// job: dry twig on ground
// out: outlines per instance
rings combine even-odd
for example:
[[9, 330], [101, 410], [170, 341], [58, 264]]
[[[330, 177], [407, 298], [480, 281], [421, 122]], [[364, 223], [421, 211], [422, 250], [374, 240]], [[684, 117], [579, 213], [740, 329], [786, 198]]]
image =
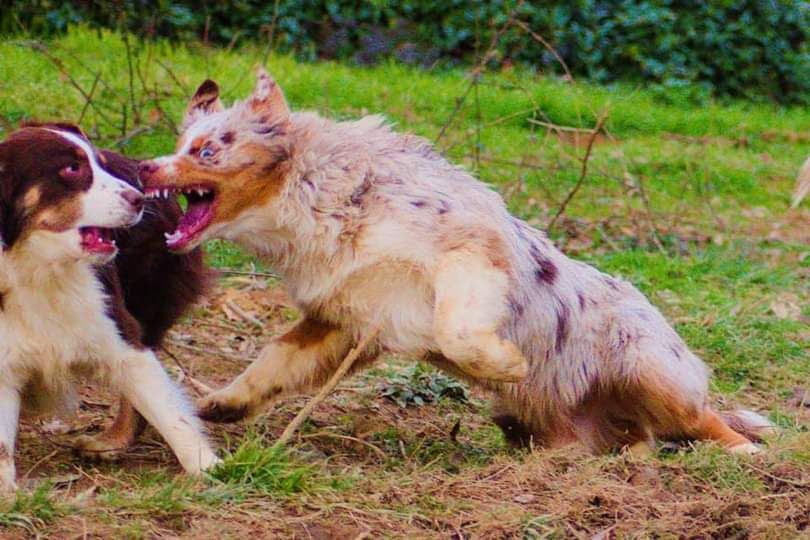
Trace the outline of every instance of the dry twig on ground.
[[343, 377], [350, 369], [360, 355], [378, 335], [380, 330], [379, 325], [376, 325], [354, 348], [350, 350], [335, 372], [319, 391], [317, 395], [310, 400], [301, 410], [285, 429], [277, 442], [278, 445], [286, 445], [300, 426], [310, 415], [313, 411], [328, 395], [337, 385]]

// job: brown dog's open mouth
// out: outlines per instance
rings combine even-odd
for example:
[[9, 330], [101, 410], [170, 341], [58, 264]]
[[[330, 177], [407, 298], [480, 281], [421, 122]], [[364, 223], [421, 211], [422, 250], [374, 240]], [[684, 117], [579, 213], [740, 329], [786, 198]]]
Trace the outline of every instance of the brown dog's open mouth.
[[185, 212], [181, 218], [176, 230], [172, 233], [165, 235], [167, 247], [172, 250], [181, 250], [202, 233], [212, 222], [214, 215], [214, 209], [216, 198], [214, 190], [208, 186], [197, 185], [184, 187], [168, 186], [151, 187], [146, 189], [146, 199], [167, 198], [171, 195], [182, 194], [186, 197], [187, 205]]
[[117, 246], [113, 236], [113, 231], [110, 229], [106, 229], [98, 227], [80, 227], [79, 231], [81, 238], [81, 246], [86, 252], [96, 254], [109, 254], [113, 253], [117, 250]]

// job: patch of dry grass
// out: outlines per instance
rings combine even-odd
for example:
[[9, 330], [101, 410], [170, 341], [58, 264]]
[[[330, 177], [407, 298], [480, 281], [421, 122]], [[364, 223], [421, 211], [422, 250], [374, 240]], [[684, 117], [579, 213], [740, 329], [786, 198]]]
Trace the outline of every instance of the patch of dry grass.
[[[487, 417], [487, 397], [474, 389], [468, 403], [445, 399], [435, 403], [403, 408], [383, 396], [383, 387], [393, 375], [410, 372], [405, 360], [389, 359], [368, 372], [344, 381], [304, 425], [288, 455], [268, 457], [273, 442], [307, 399], [303, 397], [287, 399], [250, 425], [211, 426], [216, 442], [249, 462], [242, 472], [251, 468], [256, 453], [273, 466], [263, 479], [233, 470], [215, 480], [184, 479], [168, 449], [151, 430], [118, 464], [86, 464], [75, 459], [68, 448], [73, 435], [99, 429], [111, 414], [112, 396], [88, 388], [79, 416], [64, 424], [23, 424], [18, 461], [25, 490], [44, 485], [36, 495], [1, 514], [6, 538], [41, 534], [54, 538], [76, 537], [290, 538], [431, 537], [473, 538], [607, 538], [633, 536], [741, 538], [746, 537], [788, 538], [806, 533], [810, 524], [810, 433], [790, 428], [769, 444], [769, 452], [748, 460], [731, 456], [708, 444], [680, 448], [662, 445], [657, 454], [643, 459], [620, 455], [593, 457], [576, 448], [522, 452], [508, 449]], [[263, 276], [225, 279], [209, 301], [173, 331], [165, 346], [190, 375], [217, 388], [245, 367], [262, 342], [289, 323], [290, 310], [278, 286]], [[227, 306], [232, 303], [266, 323], [261, 329]], [[785, 401], [784, 410], [808, 419], [803, 403]], [[176, 370], [176, 362], [164, 354], [165, 365]], [[298, 474], [294, 488], [282, 481]]]

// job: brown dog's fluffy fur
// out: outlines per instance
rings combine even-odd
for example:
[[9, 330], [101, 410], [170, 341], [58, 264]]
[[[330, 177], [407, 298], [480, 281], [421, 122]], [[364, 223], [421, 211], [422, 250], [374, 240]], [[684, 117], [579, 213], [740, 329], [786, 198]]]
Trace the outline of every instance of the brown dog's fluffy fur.
[[110, 382], [124, 396], [119, 415], [109, 430], [97, 437], [84, 437], [77, 442], [81, 452], [97, 457], [110, 457], [130, 444], [144, 426], [142, 415], [168, 440], [187, 472], [198, 473], [217, 461], [184, 397], [168, 378], [150, 348], [158, 345], [165, 331], [202, 290], [204, 274], [200, 252], [177, 255], [168, 253], [162, 245], [163, 233], [176, 224], [181, 211], [176, 203], [145, 203], [137, 181], [137, 163], [116, 154], [95, 149], [77, 127], [64, 124], [26, 125], [0, 143], [0, 493], [15, 489], [14, 449], [20, 411], [32, 413], [64, 412], [76, 403], [76, 381], [86, 375]]
[[[224, 110], [215, 84], [207, 80], [191, 100], [176, 154], [145, 163], [141, 175], [149, 195], [181, 191], [192, 194], [189, 212], [168, 244], [185, 251], [214, 236], [235, 241], [255, 252], [280, 273], [305, 318], [293, 329], [272, 341], [257, 360], [228, 387], [201, 400], [202, 417], [229, 422], [248, 416], [278, 397], [322, 384], [361, 335], [378, 324], [382, 328], [374, 347], [357, 365], [368, 365], [380, 352], [399, 352], [426, 361], [491, 390], [496, 395], [495, 420], [513, 443], [554, 446], [578, 440], [596, 451], [627, 447], [645, 449], [656, 439], [711, 439], [736, 452], [754, 452], [757, 448], [709, 406], [708, 371], [648, 300], [631, 285], [563, 255], [542, 233], [509, 214], [499, 195], [441, 157], [424, 138], [396, 133], [378, 116], [351, 122], [335, 122], [311, 113], [290, 113], [278, 84], [261, 71], [255, 92], [246, 100]], [[739, 412], [732, 418], [750, 431], [769, 426], [760, 416]]]

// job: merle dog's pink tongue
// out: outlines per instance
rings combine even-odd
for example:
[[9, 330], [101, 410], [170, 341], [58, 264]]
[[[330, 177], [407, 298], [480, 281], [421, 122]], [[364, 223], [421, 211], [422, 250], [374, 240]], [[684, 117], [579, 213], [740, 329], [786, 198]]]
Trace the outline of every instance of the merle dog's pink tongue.
[[176, 248], [180, 248], [188, 243], [195, 235], [208, 226], [212, 219], [212, 205], [210, 201], [191, 201], [190, 199], [185, 213], [182, 217], [175, 232], [166, 236], [167, 240], [167, 244], [170, 249]]
[[192, 228], [199, 222], [201, 222], [210, 208], [210, 204], [205, 202], [190, 202], [182, 219], [182, 224], [187, 227]]

